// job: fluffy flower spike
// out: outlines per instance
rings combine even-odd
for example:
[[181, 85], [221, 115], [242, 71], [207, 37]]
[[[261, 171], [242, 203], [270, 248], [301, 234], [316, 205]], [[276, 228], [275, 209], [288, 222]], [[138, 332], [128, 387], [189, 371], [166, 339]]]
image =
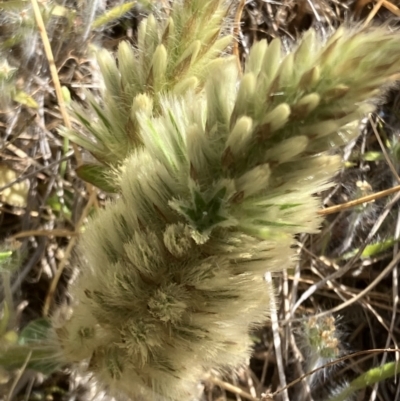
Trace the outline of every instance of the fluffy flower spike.
[[[205, 81], [204, 91], [193, 87], [183, 95], [175, 93], [171, 65], [190, 65], [201, 53], [195, 39], [170, 62], [169, 35], [179, 42], [183, 32], [175, 16], [174, 29], [169, 26], [159, 43], [155, 19], [149, 18], [141, 28], [139, 46], [150, 48], [150, 53], [131, 54], [132, 70], [132, 92], [127, 101], [122, 76], [110, 57], [103, 68], [108, 88], [104, 107], [121, 104], [119, 118], [129, 115], [141, 146], [133, 150], [126, 145], [117, 176], [121, 196], [93, 218], [83, 236], [82, 251], [87, 260], [72, 290], [76, 303], [73, 314], [56, 333], [65, 361], [78, 362], [87, 358], [89, 370], [116, 393], [147, 399], [187, 400], [195, 396], [198, 381], [208, 369], [234, 366], [245, 361], [250, 352], [249, 330], [265, 321], [272, 290], [262, 278], [265, 271], [278, 271], [288, 267], [294, 258], [293, 235], [300, 232], [316, 233], [320, 223], [317, 213], [319, 199], [312, 195], [327, 188], [330, 180], [340, 166], [340, 158], [325, 152], [352, 139], [359, 118], [374, 107], [367, 102], [392, 75], [400, 71], [398, 36], [379, 29], [371, 31], [349, 31], [341, 28], [326, 44], [320, 43], [314, 31], [308, 32], [293, 52], [283, 56], [279, 40], [258, 43], [251, 50], [243, 77], [239, 78], [235, 63], [228, 61]], [[165, 94], [148, 92], [132, 118], [131, 105], [143, 88], [137, 83], [150, 78], [165, 81]], [[97, 128], [90, 126], [101, 145], [109, 152], [103, 124]], [[194, 21], [201, 12], [195, 2], [184, 1], [184, 5]], [[123, 137], [122, 128], [114, 124], [106, 128], [117, 137]], [[156, 116], [150, 109], [151, 100], [156, 106]], [[155, 69], [154, 58], [163, 59]], [[105, 161], [111, 154], [101, 153]]]
[[221, 53], [231, 42], [231, 37], [226, 33], [222, 34], [227, 7], [223, 0], [194, 0], [192, 1], [174, 1], [169, 17], [162, 15], [157, 19], [152, 15], [142, 21], [139, 27], [136, 49], [126, 42], [120, 43], [117, 54], [118, 66], [112, 54], [104, 49], [98, 52], [97, 58], [104, 80], [105, 88], [103, 96], [104, 106], [99, 106], [93, 96], [87, 94], [94, 122], [86, 117], [88, 111], [74, 103], [75, 116], [84, 128], [84, 132], [63, 130], [61, 133], [87, 149], [102, 163], [109, 166], [118, 166], [126, 156], [141, 144], [141, 140], [136, 117], [138, 111], [145, 111], [151, 115], [160, 113], [160, 95], [165, 92], [181, 94], [190, 89], [200, 89], [215, 67], [224, 62], [220, 57]]

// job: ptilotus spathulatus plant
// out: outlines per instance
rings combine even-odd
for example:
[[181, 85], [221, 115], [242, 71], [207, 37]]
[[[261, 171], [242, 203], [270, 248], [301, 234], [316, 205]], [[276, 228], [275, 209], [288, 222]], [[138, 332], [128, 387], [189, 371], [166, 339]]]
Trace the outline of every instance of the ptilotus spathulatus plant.
[[[117, 54], [118, 64], [107, 50], [98, 51], [97, 57], [104, 79], [105, 89], [103, 93], [104, 107], [99, 106], [93, 96], [87, 94], [91, 112], [98, 117], [94, 122], [87, 118], [87, 111], [75, 104], [75, 115], [81, 124], [85, 127], [85, 131], [64, 131], [64, 134], [90, 151], [96, 159], [105, 166], [117, 166], [135, 148], [141, 143], [137, 118], [138, 111], [147, 111], [150, 115], [159, 113], [162, 93], [181, 95], [190, 89], [197, 90], [202, 88], [207, 78], [214, 69], [223, 62], [220, 57], [231, 41], [227, 24], [228, 3], [221, 0], [198, 0], [194, 1], [175, 1], [169, 15], [157, 19], [152, 15], [142, 21], [138, 29], [136, 46], [132, 47], [128, 42], [122, 42], [119, 46]], [[86, 177], [84, 168], [79, 171]], [[106, 168], [101, 172], [107, 174]], [[145, 98], [143, 94], [150, 94]]]
[[[75, 302], [72, 314], [54, 333], [64, 362], [87, 361], [90, 372], [114, 393], [146, 399], [188, 400], [197, 396], [197, 383], [210, 368], [234, 367], [246, 360], [252, 349], [247, 333], [267, 319], [272, 289], [263, 279], [265, 271], [279, 271], [290, 266], [295, 256], [293, 236], [297, 233], [316, 233], [321, 221], [317, 214], [321, 200], [313, 194], [324, 190], [341, 165], [340, 158], [328, 152], [354, 138], [359, 119], [374, 108], [369, 99], [379, 96], [381, 86], [400, 70], [400, 52], [399, 35], [382, 29], [362, 30], [339, 29], [325, 44], [313, 30], [308, 31], [293, 51], [283, 54], [280, 39], [259, 42], [252, 47], [242, 77], [233, 58], [226, 57], [206, 80], [204, 87], [177, 91], [167, 75], [168, 53], [164, 57], [164, 67], [155, 75], [166, 82], [152, 91], [148, 80], [133, 90], [145, 105], [157, 102], [157, 112], [138, 107], [136, 114], [132, 110], [132, 95], [127, 105], [122, 82], [131, 62], [133, 75], [152, 62], [129, 50], [129, 57], [120, 61], [120, 70], [102, 68], [108, 92], [104, 107], [114, 104], [132, 114], [122, 125], [90, 124], [101, 154], [113, 154], [124, 134], [129, 137], [132, 124], [139, 145], [128, 148], [110, 180], [116, 180], [120, 196], [92, 219], [83, 235], [81, 249], [86, 262], [81, 266], [81, 274], [71, 289]], [[105, 149], [114, 134], [116, 138], [116, 148]], [[155, 21], [151, 18], [143, 25], [147, 27]]]

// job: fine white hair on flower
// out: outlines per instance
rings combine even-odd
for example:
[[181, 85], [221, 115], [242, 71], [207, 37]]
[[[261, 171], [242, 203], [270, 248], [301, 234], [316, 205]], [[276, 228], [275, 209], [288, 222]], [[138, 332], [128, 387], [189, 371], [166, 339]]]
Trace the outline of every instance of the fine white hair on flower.
[[[78, 118], [90, 135], [69, 134], [93, 153], [111, 172], [107, 175], [119, 196], [91, 219], [82, 237], [81, 251], [85, 258], [80, 277], [71, 289], [75, 302], [73, 314], [56, 333], [67, 362], [88, 361], [88, 370], [116, 394], [147, 399], [188, 400], [197, 394], [198, 382], [209, 369], [237, 366], [246, 361], [251, 351], [250, 331], [263, 323], [268, 316], [273, 289], [263, 278], [266, 271], [276, 272], [291, 266], [295, 259], [294, 234], [318, 232], [322, 220], [317, 214], [321, 200], [314, 195], [330, 187], [332, 178], [341, 166], [341, 157], [327, 152], [354, 137], [359, 119], [374, 107], [368, 101], [395, 74], [400, 72], [398, 36], [381, 29], [371, 31], [339, 29], [326, 43], [320, 42], [312, 29], [305, 34], [298, 47], [287, 54], [283, 53], [280, 39], [255, 44], [251, 50], [242, 77], [233, 58], [219, 57], [231, 38], [220, 35], [222, 22], [228, 11], [221, 1], [175, 1], [167, 22], [161, 23], [151, 16], [139, 26], [137, 49], [123, 43], [118, 50], [118, 64], [108, 51], [99, 53], [99, 60], [105, 81], [104, 108], [90, 101], [96, 119], [90, 122], [77, 106]], [[371, 46], [378, 44], [380, 58], [371, 53]]]

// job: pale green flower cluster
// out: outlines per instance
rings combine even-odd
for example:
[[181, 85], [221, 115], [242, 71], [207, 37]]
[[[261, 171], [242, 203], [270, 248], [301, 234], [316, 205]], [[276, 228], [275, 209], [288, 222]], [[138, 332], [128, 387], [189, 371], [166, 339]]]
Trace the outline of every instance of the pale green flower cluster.
[[[103, 94], [104, 107], [100, 107], [90, 93], [87, 94], [92, 113], [98, 118], [94, 122], [87, 118], [87, 111], [75, 104], [75, 115], [84, 127], [86, 131], [64, 131], [63, 134], [90, 151], [101, 162], [110, 166], [118, 165], [141, 141], [137, 119], [137, 111], [146, 111], [151, 115], [159, 111], [162, 93], [180, 95], [190, 90], [199, 90], [215, 68], [222, 64], [221, 53], [230, 43], [232, 39], [229, 35], [221, 35], [225, 28], [228, 9], [222, 0], [198, 0], [194, 1], [174, 1], [170, 15], [161, 17], [158, 22], [152, 14], [141, 23], [138, 30], [136, 48], [123, 41], [119, 46], [117, 54], [118, 64], [108, 51], [102, 49], [98, 53], [99, 65], [104, 79], [105, 89]], [[149, 98], [144, 99], [142, 94], [148, 94]]]
[[210, 368], [227, 368], [244, 362], [250, 353], [249, 331], [266, 320], [273, 290], [264, 280], [265, 271], [279, 271], [289, 267], [295, 256], [293, 236], [297, 233], [316, 233], [321, 219], [316, 215], [321, 202], [314, 194], [329, 188], [329, 181], [340, 167], [340, 157], [326, 152], [354, 137], [359, 119], [374, 108], [367, 100], [375, 96], [392, 75], [400, 71], [399, 36], [382, 29], [355, 32], [340, 28], [325, 44], [312, 29], [305, 34], [297, 47], [287, 55], [282, 52], [280, 39], [259, 42], [252, 47], [242, 77], [234, 59], [216, 57], [227, 44], [226, 37], [218, 39], [226, 10], [221, 2], [188, 0], [176, 3], [167, 24], [161, 25], [151, 16], [140, 26], [137, 50], [123, 43], [118, 52], [118, 67], [109, 53], [100, 52], [100, 63], [106, 86], [103, 107], [90, 100], [98, 120], [90, 121], [79, 110], [77, 115], [91, 135], [69, 134], [114, 171], [108, 178], [115, 181], [120, 196], [92, 219], [83, 236], [81, 248], [85, 259], [80, 276], [71, 289], [76, 303], [72, 315], [56, 333], [65, 362], [88, 361], [88, 370], [114, 393], [151, 400], [188, 400], [197, 396], [197, 383]]
[[337, 323], [332, 315], [320, 317], [310, 316], [303, 324], [301, 337], [303, 342], [303, 351], [305, 355], [305, 372], [314, 372], [306, 379], [311, 389], [317, 385], [320, 379], [329, 377], [330, 371], [333, 367], [321, 368], [330, 362], [339, 358], [341, 353], [341, 333], [337, 326]]

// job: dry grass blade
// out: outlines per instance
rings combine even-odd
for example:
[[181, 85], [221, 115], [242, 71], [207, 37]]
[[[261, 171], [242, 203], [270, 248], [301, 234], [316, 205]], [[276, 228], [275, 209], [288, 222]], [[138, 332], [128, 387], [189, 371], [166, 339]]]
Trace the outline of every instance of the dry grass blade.
[[14, 392], [16, 388], [18, 383], [26, 369], [27, 366], [30, 360], [32, 353], [32, 352], [29, 353], [25, 361], [23, 366], [19, 369], [18, 373], [14, 379], [6, 398], [6, 401], [12, 401], [12, 400], [14, 396]]
[[364, 26], [366, 26], [371, 22], [378, 12], [382, 6], [384, 2], [384, 0], [379, 0], [375, 5], [364, 22]]
[[391, 2], [387, 0], [384, 0], [382, 4], [385, 8], [386, 8], [391, 12], [397, 16], [400, 17], [400, 10], [396, 5]]
[[331, 309], [314, 315], [315, 318], [318, 318], [330, 315], [338, 312], [342, 310], [363, 298], [367, 294], [382, 281], [382, 279], [386, 277], [399, 262], [400, 260], [400, 251], [396, 256], [370, 284], [364, 289], [350, 299]]
[[[52, 50], [43, 19], [37, 0], [31, 0], [32, 6], [35, 16], [38, 28], [42, 39], [45, 52], [49, 63], [49, 67], [53, 82], [54, 87], [56, 94], [57, 99], [60, 110], [64, 123], [67, 128], [71, 129], [72, 127], [67, 109], [65, 103], [57, 70]], [[82, 163], [80, 152], [75, 144], [72, 144], [78, 165]]]
[[318, 214], [322, 215], [326, 215], [330, 214], [337, 213], [347, 210], [356, 206], [364, 204], [369, 202], [373, 202], [378, 199], [386, 197], [400, 191], [400, 184], [391, 188], [369, 195], [360, 198], [343, 204], [328, 207], [319, 211]]
[[78, 235], [79, 234], [75, 231], [71, 231], [58, 229], [54, 229], [50, 230], [33, 230], [23, 231], [16, 234], [10, 237], [9, 240], [11, 241], [22, 238], [26, 237], [35, 236], [44, 236], [69, 237], [73, 237]]
[[222, 388], [245, 399], [252, 401], [259, 401], [259, 399], [254, 397], [250, 394], [241, 389], [240, 388], [229, 383], [219, 379], [215, 377], [210, 377], [208, 380], [213, 383], [213, 384]]

